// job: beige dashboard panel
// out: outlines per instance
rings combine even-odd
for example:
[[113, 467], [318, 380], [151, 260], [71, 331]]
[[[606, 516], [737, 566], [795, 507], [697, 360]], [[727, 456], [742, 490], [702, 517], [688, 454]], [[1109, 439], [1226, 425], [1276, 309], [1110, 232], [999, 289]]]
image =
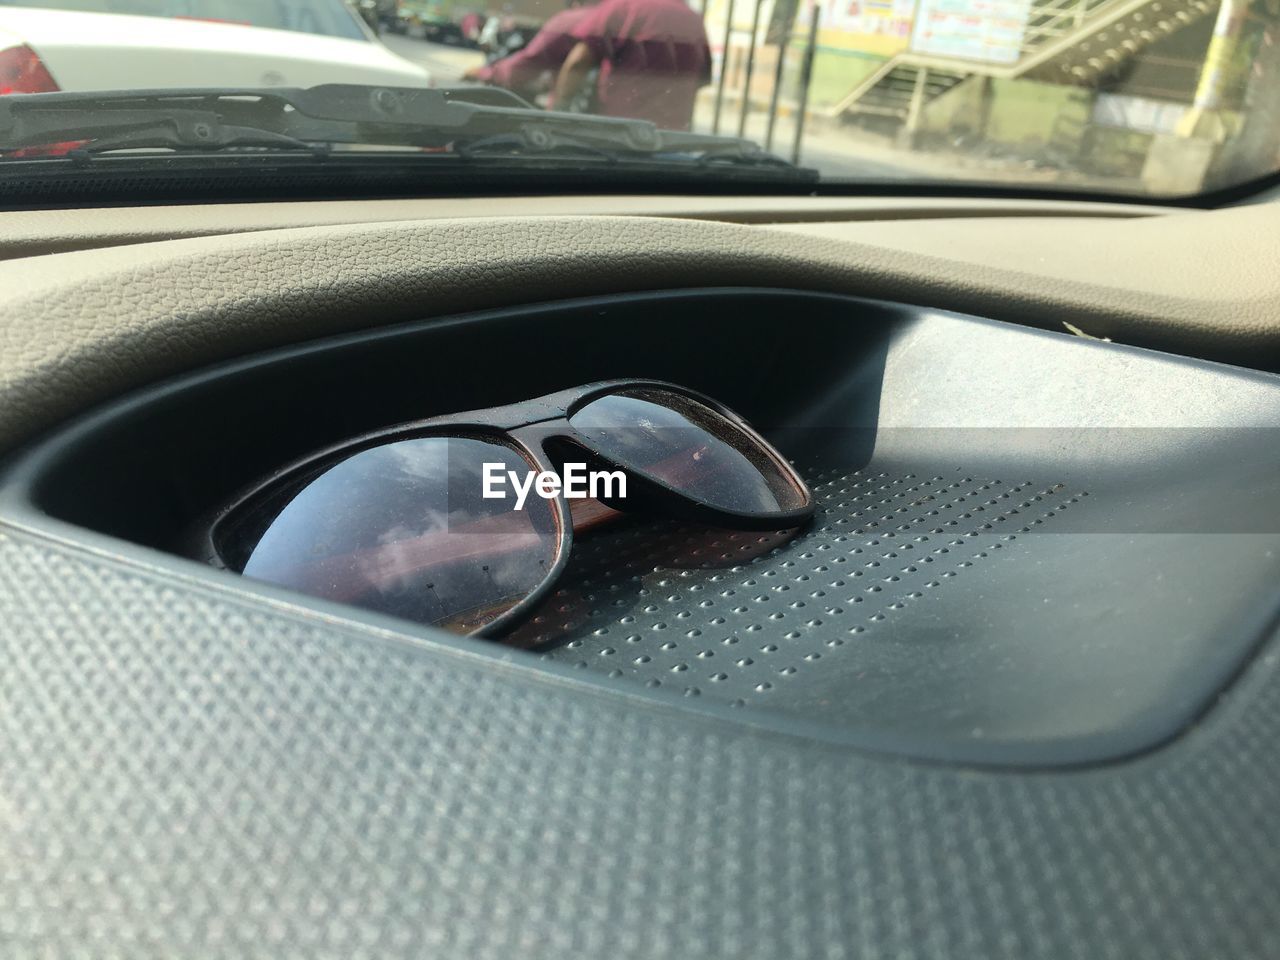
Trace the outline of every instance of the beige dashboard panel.
[[200, 204], [0, 212], [0, 260], [144, 242], [309, 226], [483, 217], [586, 216], [637, 216], [711, 220], [740, 223], [836, 222], [998, 217], [1100, 217], [1120, 219], [1168, 214], [1171, 208], [1136, 204], [982, 198], [827, 197], [651, 196], [549, 196], [444, 198]]
[[103, 399], [186, 370], [271, 347], [342, 332], [492, 307], [621, 292], [685, 287], [759, 286], [849, 293], [959, 311], [1061, 330], [1066, 322], [1097, 336], [1248, 365], [1275, 365], [1280, 355], [1280, 206], [1258, 206], [1127, 221], [1080, 218], [992, 218], [785, 228], [651, 217], [508, 217], [333, 225], [118, 246], [0, 263], [0, 308], [7, 319], [0, 331], [0, 448], [6, 448]]
[[[1247, 318], [1213, 317], [1216, 306], [1256, 297], [1268, 299], [1280, 294], [1280, 205], [1117, 221], [1066, 217], [1032, 223], [1002, 218], [939, 220], [927, 224], [897, 222], [867, 223], [842, 222], [779, 224], [774, 228], [812, 237], [854, 243], [869, 243], [905, 254], [972, 263], [977, 267], [1016, 270], [1052, 283], [1078, 283], [1115, 287], [1127, 298], [1141, 293], [1187, 301], [1202, 301], [1216, 322], [1231, 325], [1233, 335], [1246, 335]], [[1260, 327], [1268, 327], [1264, 308], [1257, 317]]]

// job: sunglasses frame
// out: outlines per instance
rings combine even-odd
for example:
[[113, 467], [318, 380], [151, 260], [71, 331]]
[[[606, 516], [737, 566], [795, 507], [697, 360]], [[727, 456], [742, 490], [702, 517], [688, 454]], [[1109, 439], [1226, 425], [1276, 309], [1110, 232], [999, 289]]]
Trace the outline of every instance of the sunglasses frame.
[[[544, 448], [549, 441], [568, 442], [601, 466], [625, 472], [632, 490], [625, 503], [604, 502], [622, 511], [636, 502], [666, 517], [741, 530], [782, 530], [800, 526], [814, 514], [814, 498], [805, 481], [786, 459], [741, 416], [709, 396], [672, 383], [646, 379], [620, 379], [591, 383], [512, 404], [434, 417], [383, 428], [322, 449], [291, 462], [245, 490], [206, 524], [198, 538], [201, 559], [218, 568], [240, 572], [226, 562], [219, 547], [222, 531], [233, 520], [291, 478], [319, 472], [363, 450], [403, 440], [442, 436], [494, 440], [516, 451], [536, 470], [558, 472], [557, 464]], [[793, 510], [766, 514], [738, 512], [719, 508], [614, 460], [594, 448], [590, 439], [570, 423], [574, 413], [601, 396], [636, 389], [656, 389], [690, 398], [705, 406], [753, 440], [804, 497], [803, 505]], [[567, 565], [573, 545], [573, 521], [563, 489], [549, 501], [558, 530], [555, 559], [542, 581], [513, 607], [466, 635], [481, 637], [495, 636], [523, 622], [553, 589]]]

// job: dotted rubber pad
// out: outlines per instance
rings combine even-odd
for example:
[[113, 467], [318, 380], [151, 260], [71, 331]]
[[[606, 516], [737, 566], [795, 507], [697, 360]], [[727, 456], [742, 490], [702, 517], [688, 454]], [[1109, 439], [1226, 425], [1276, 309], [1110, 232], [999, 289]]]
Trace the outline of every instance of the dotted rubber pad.
[[802, 467], [819, 505], [814, 521], [804, 531], [766, 534], [733, 532], [667, 522], [629, 522], [621, 529], [587, 535], [575, 544], [568, 571], [542, 610], [507, 641], [542, 650], [544, 658], [683, 693], [752, 708], [799, 707], [809, 716], [821, 718], [824, 700], [811, 698], [809, 685], [853, 665], [881, 626], [893, 618], [909, 616], [913, 604], [933, 592], [946, 589], [972, 567], [1017, 552], [1019, 536], [1042, 528], [1088, 493], [1067, 491], [1062, 485], [984, 478], [959, 472], [953, 475], [851, 471]]

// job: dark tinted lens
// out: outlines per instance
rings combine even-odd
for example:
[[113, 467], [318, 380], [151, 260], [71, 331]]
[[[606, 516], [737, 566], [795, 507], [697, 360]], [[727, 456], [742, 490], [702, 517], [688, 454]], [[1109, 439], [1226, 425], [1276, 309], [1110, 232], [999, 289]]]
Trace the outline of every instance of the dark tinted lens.
[[226, 534], [218, 537], [221, 556], [247, 576], [413, 620], [466, 632], [482, 627], [524, 599], [546, 579], [558, 556], [559, 530], [555, 504], [532, 493], [517, 512], [513, 498], [483, 499], [483, 464], [495, 463], [524, 477], [533, 467], [518, 450], [492, 440], [441, 437], [404, 440], [359, 452], [304, 481], [287, 485], [226, 525]]
[[647, 388], [619, 392], [595, 398], [572, 415], [571, 423], [599, 453], [635, 472], [642, 473], [715, 508], [743, 514], [764, 515], [789, 512], [806, 506], [809, 494], [793, 480], [772, 453], [756, 439], [706, 405], [683, 395], [660, 389]]

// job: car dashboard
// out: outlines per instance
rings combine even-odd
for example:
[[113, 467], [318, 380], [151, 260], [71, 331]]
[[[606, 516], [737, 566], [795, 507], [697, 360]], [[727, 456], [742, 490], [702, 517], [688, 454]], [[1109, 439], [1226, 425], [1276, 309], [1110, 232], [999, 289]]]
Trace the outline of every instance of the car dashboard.
[[[0, 294], [9, 320], [0, 371], [0, 811], [0, 941], [18, 955], [236, 956], [685, 957], [1267, 957], [1274, 944], [1280, 690], [1274, 637], [1280, 608], [1280, 232], [1274, 203], [1201, 211], [1067, 200], [594, 198], [393, 201], [0, 213]], [[746, 534], [640, 515], [582, 539], [557, 589], [529, 621], [501, 640], [462, 637], [233, 575], [193, 556], [190, 532], [240, 489], [303, 455], [371, 430], [622, 376], [675, 381], [732, 405], [794, 463], [819, 502], [815, 519], [795, 532]]]

